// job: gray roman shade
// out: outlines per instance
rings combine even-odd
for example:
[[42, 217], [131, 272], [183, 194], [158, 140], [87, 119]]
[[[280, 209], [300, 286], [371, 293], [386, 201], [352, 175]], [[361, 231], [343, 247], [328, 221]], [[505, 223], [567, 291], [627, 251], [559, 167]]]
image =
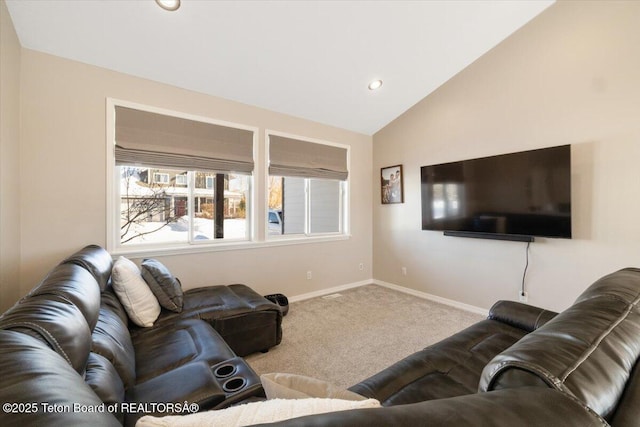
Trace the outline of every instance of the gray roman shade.
[[334, 179], [341, 180], [346, 180], [348, 176], [347, 161], [347, 149], [339, 147], [294, 139], [273, 135], [269, 135], [269, 174], [279, 176]]
[[250, 173], [253, 171], [253, 135], [252, 131], [148, 112], [120, 106], [115, 106], [115, 133], [115, 153], [116, 165], [136, 165], [191, 170]]

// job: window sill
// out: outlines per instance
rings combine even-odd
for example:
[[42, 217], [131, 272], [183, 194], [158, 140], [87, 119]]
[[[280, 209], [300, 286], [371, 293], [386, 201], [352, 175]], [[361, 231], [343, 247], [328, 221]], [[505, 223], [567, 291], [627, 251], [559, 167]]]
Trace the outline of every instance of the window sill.
[[226, 242], [211, 244], [203, 244], [183, 246], [165, 246], [121, 248], [109, 251], [114, 257], [122, 255], [133, 258], [139, 258], [153, 256], [166, 256], [225, 251], [236, 250], [245, 250], [294, 245], [341, 241], [350, 239], [350, 235], [343, 234], [339, 235], [304, 237], [282, 237], [274, 238], [264, 241], [244, 241]]

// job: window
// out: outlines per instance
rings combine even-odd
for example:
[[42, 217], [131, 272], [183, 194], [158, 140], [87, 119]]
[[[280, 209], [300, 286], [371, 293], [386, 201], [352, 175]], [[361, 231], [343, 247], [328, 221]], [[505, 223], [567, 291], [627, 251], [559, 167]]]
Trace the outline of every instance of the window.
[[[198, 251], [220, 250], [239, 247], [304, 243], [308, 238], [341, 239], [348, 234], [349, 181], [348, 174], [349, 146], [268, 133], [264, 144], [269, 169], [256, 175], [263, 181], [254, 186], [254, 153], [257, 136], [257, 128], [226, 123], [108, 99], [107, 119], [108, 159], [114, 165], [108, 168], [108, 212], [107, 248], [114, 254], [134, 254], [141, 257], [153, 252], [167, 254]], [[268, 190], [268, 202], [261, 206], [254, 206], [255, 188]], [[266, 227], [258, 227], [258, 221], [266, 222]]]
[[345, 234], [345, 215], [347, 180], [347, 163], [348, 151], [346, 147], [307, 141], [274, 135], [269, 135], [269, 189], [268, 236], [286, 235], [291, 236], [312, 236], [336, 234]]
[[153, 181], [154, 183], [163, 184], [169, 184], [169, 174], [167, 173], [154, 173], [153, 176]]
[[253, 131], [124, 107], [115, 105], [114, 190], [115, 202], [111, 234], [114, 248], [177, 248], [182, 246], [214, 244], [221, 241], [245, 241], [251, 238], [250, 218], [248, 214], [251, 198], [253, 162]]
[[[211, 241], [217, 239], [247, 239], [249, 230], [246, 208], [249, 191], [250, 176], [237, 174], [219, 174], [214, 177], [206, 176], [204, 172], [190, 170], [186, 175], [193, 184], [185, 187], [178, 186], [173, 183], [160, 183], [156, 181], [150, 185], [146, 182], [152, 169], [126, 166], [117, 166], [120, 191], [120, 245], [127, 246], [144, 244], [193, 243]], [[220, 179], [222, 183], [221, 189], [215, 184], [210, 188], [204, 188], [204, 178]], [[158, 174], [152, 172], [154, 177]]]

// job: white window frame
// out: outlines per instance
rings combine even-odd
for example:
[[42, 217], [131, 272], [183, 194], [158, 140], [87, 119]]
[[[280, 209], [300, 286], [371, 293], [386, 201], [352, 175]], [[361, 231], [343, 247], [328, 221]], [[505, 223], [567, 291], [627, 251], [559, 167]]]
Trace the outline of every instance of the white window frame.
[[[268, 205], [269, 195], [269, 148], [270, 135], [285, 137], [313, 143], [327, 145], [346, 149], [347, 154], [347, 170], [351, 172], [350, 163], [350, 146], [324, 140], [317, 139], [271, 130], [265, 130], [265, 207], [264, 223], [267, 231], [266, 236], [266, 241], [279, 242], [307, 241], [320, 240], [339, 240], [349, 238], [350, 228], [350, 185], [351, 175], [350, 172], [346, 180], [342, 181], [340, 186], [339, 215], [339, 232], [315, 233], [311, 233], [311, 220], [310, 203], [311, 199], [310, 188], [310, 181], [317, 178], [300, 178], [305, 180], [305, 220], [304, 233], [292, 234], [268, 235], [268, 213], [269, 209]], [[286, 211], [284, 221], [286, 222]]]
[[182, 185], [187, 186], [189, 182], [188, 175], [189, 174], [179, 174], [175, 175], [175, 185]]
[[[114, 255], [144, 256], [149, 255], [167, 255], [213, 251], [244, 248], [251, 245], [256, 241], [255, 188], [255, 181], [259, 167], [258, 162], [254, 162], [254, 172], [250, 175], [248, 193], [246, 204], [246, 239], [237, 240], [233, 239], [193, 240], [193, 225], [190, 221], [188, 242], [167, 243], [136, 245], [121, 245], [120, 240], [120, 216], [119, 212], [120, 194], [120, 176], [116, 172], [114, 148], [115, 144], [115, 106], [121, 106], [144, 111], [246, 130], [253, 132], [253, 158], [257, 159], [258, 149], [259, 129], [255, 127], [198, 116], [149, 106], [112, 98], [106, 98], [106, 190], [107, 198], [106, 209], [107, 227], [106, 234], [107, 250]], [[195, 174], [188, 172], [189, 187], [188, 210], [193, 213], [193, 195], [195, 180]]]
[[[268, 236], [268, 207], [267, 203], [268, 191], [268, 160], [269, 146], [268, 135], [278, 135], [323, 144], [332, 145], [347, 149], [347, 166], [350, 171], [350, 146], [267, 129], [261, 130], [257, 127], [203, 117], [112, 98], [106, 98], [105, 118], [106, 128], [105, 138], [106, 164], [106, 214], [107, 226], [105, 232], [106, 249], [114, 256], [125, 255], [132, 257], [159, 256], [272, 247], [287, 245], [304, 244], [331, 241], [346, 240], [350, 238], [350, 174], [343, 185], [341, 233], [322, 235], [296, 235]], [[253, 149], [254, 169], [249, 185], [246, 209], [247, 215], [247, 232], [248, 240], [236, 241], [221, 239], [210, 241], [199, 241], [195, 244], [161, 245], [138, 247], [120, 246], [120, 214], [118, 208], [120, 201], [119, 195], [120, 181], [116, 173], [114, 148], [115, 142], [115, 106], [120, 106], [214, 124], [253, 131]], [[265, 199], [259, 198], [262, 203], [258, 204], [257, 191], [261, 191]], [[189, 197], [188, 204], [193, 203], [193, 197]], [[192, 210], [192, 206], [187, 207]]]

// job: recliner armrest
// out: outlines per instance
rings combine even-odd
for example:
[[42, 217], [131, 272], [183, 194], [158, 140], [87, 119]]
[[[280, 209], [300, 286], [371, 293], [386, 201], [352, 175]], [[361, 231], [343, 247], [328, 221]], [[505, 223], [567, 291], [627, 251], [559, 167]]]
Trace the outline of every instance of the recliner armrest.
[[[186, 364], [139, 384], [127, 391], [127, 405], [135, 409], [135, 405], [170, 403], [177, 403], [198, 404], [198, 410], [212, 409], [225, 400], [226, 396], [207, 363], [202, 361]], [[150, 413], [146, 411], [129, 410], [124, 413], [125, 425], [133, 427], [138, 418], [146, 414], [158, 416], [169, 415], [179, 415], [183, 413], [174, 414], [170, 412], [158, 413]]]
[[496, 320], [527, 331], [532, 332], [556, 316], [558, 313], [550, 311], [518, 302], [512, 301], [500, 300], [491, 307], [488, 317], [491, 320]]

